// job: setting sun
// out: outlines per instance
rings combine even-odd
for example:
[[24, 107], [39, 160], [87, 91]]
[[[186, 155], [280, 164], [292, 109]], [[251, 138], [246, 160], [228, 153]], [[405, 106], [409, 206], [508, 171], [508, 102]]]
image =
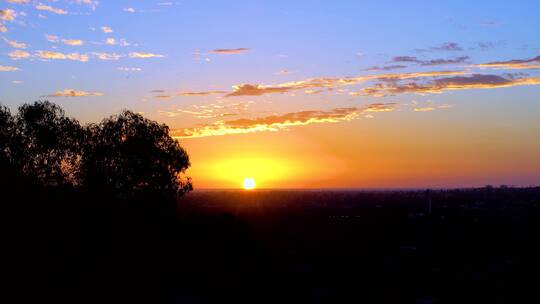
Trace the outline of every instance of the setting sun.
[[245, 178], [242, 185], [245, 190], [250, 190], [254, 189], [256, 185], [254, 179], [252, 178]]

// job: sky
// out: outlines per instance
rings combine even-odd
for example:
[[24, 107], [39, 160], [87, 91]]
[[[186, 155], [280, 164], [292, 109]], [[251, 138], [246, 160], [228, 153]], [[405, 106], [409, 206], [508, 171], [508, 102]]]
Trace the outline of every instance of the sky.
[[195, 188], [239, 188], [245, 178], [254, 178], [258, 188], [381, 188], [468, 187], [503, 184], [525, 186], [540, 184], [540, 1], [280, 1], [50, 0], [1, 0], [0, 5], [0, 102], [15, 112], [21, 104], [41, 100], [54, 101], [82, 123], [94, 123], [128, 108], [169, 126], [172, 134], [189, 153], [192, 166], [186, 173], [192, 177]]

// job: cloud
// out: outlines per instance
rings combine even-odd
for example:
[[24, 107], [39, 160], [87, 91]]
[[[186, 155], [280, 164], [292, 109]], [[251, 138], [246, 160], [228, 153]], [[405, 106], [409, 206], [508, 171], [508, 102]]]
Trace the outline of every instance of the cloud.
[[246, 52], [250, 50], [247, 48], [236, 48], [234, 49], [215, 49], [211, 51], [211, 53], [216, 54], [241, 54]]
[[62, 42], [67, 45], [76, 46], [80, 46], [84, 44], [84, 41], [77, 39], [62, 39]]
[[400, 69], [406, 68], [408, 66], [400, 65], [392, 65], [388, 66], [382, 66], [384, 67], [375, 66], [368, 68], [367, 68], [362, 71], [384, 71]]
[[111, 33], [114, 31], [108, 26], [102, 26], [101, 29], [103, 32], [104, 33], [109, 34], [107, 33]]
[[508, 87], [528, 85], [540, 85], [540, 77], [521, 78], [507, 77], [497, 75], [475, 74], [467, 76], [462, 76], [446, 77], [435, 79], [426, 83], [418, 82], [415, 81], [406, 83], [378, 83], [373, 86], [362, 89], [362, 92], [358, 95], [367, 95], [375, 97], [383, 97], [389, 95], [403, 94], [407, 93], [426, 94], [441, 93], [448, 90], [481, 89], [487, 89]]
[[327, 111], [318, 110], [295, 112], [252, 119], [241, 119], [225, 121], [219, 121], [193, 128], [181, 129], [172, 131], [172, 136], [176, 138], [192, 138], [233, 134], [242, 134], [259, 132], [284, 130], [294, 126], [299, 126], [322, 123], [334, 123], [356, 119], [359, 115], [370, 110], [373, 112], [380, 111], [392, 111], [389, 109], [394, 109], [395, 104], [374, 104], [361, 108], [357, 107], [343, 108], [338, 108]]
[[113, 45], [116, 44], [116, 40], [113, 38], [107, 38], [105, 41], [105, 43], [109, 45]]
[[89, 60], [89, 56], [85, 54], [74, 53], [66, 54], [58, 52], [48, 51], [44, 51], [38, 50], [36, 53], [36, 57], [47, 60], [71, 60], [83, 62], [87, 62]]
[[99, 4], [99, 1], [93, 0], [73, 0], [70, 2], [78, 4], [82, 4], [90, 6], [93, 9], [91, 10], [95, 10]]
[[13, 84], [18, 84], [16, 85], [20, 84], [23, 84], [24, 82], [20, 80], [14, 80], [10, 82]]
[[356, 85], [366, 81], [375, 80], [394, 81], [406, 79], [417, 78], [456, 75], [461, 75], [465, 73], [461, 71], [434, 71], [430, 72], [400, 73], [391, 73], [375, 75], [370, 75], [354, 77], [334, 78], [316, 78], [298, 81], [288, 82], [270, 86], [255, 84], [242, 84], [233, 86], [234, 91], [226, 95], [227, 97], [244, 96], [258, 96], [273, 93], [285, 93], [296, 90], [302, 90], [320, 88], [331, 88], [339, 86]]
[[415, 51], [420, 52], [427, 52], [446, 51], [463, 51], [463, 49], [458, 43], [452, 42], [446, 42], [448, 43], [444, 43], [438, 46], [432, 47], [428, 49], [418, 49]]
[[417, 108], [414, 108], [414, 111], [417, 112], [430, 112], [435, 110], [435, 108], [433, 107], [421, 107]]
[[137, 67], [118, 67], [117, 70], [128, 72], [135, 72], [142, 71], [142, 69]]
[[234, 91], [226, 95], [227, 97], [238, 96], [258, 96], [270, 93], [286, 93], [292, 89], [289, 87], [265, 87], [258, 85], [244, 84], [233, 87]]
[[165, 100], [167, 99], [171, 99], [175, 96], [169, 95], [161, 94], [163, 95], [158, 95], [154, 96], [154, 98], [159, 99]]
[[30, 57], [30, 53], [25, 51], [19, 50], [14, 50], [8, 54], [9, 57], [15, 60], [20, 59], [22, 59]]
[[14, 48], [25, 49], [27, 48], [27, 45], [25, 43], [14, 41], [16, 40], [9, 40], [3, 37], [2, 39], [8, 44], [12, 47]]
[[533, 58], [527, 59], [517, 59], [505, 61], [490, 62], [481, 64], [480, 63], [473, 66], [483, 68], [504, 69], [536, 69], [540, 68], [540, 55]]
[[183, 92], [178, 94], [181, 96], [202, 96], [220, 94], [224, 94], [228, 92], [224, 91], [205, 91], [203, 92]]
[[124, 8], [123, 11], [130, 13], [134, 13], [137, 11], [133, 8], [129, 7], [128, 8]]
[[119, 59], [124, 56], [119, 54], [114, 53], [96, 52], [91, 53], [97, 57], [97, 58], [101, 60], [112, 61], [119, 60]]
[[462, 56], [450, 59], [439, 59], [423, 60], [416, 58], [418, 57], [410, 56], [397, 56], [392, 59], [393, 62], [409, 62], [418, 64], [424, 66], [433, 66], [451, 64], [456, 64], [465, 63], [471, 57], [467, 56]]
[[161, 58], [165, 57], [164, 55], [151, 53], [134, 52], [130, 52], [132, 53], [129, 53], [129, 57], [132, 58]]
[[47, 95], [47, 97], [84, 97], [99, 96], [103, 96], [104, 94], [100, 92], [94, 92], [80, 91], [72, 89], [65, 89], [61, 91], [58, 91], [50, 95]]
[[15, 20], [16, 16], [17, 15], [15, 11], [10, 9], [0, 9], [0, 20], [7, 21], [11, 21]]
[[48, 41], [53, 43], [57, 43], [60, 39], [58, 36], [54, 35], [52, 35], [46, 34], [45, 36]]
[[0, 72], [11, 72], [20, 70], [19, 68], [11, 66], [6, 66], [0, 65]]
[[25, 4], [30, 3], [30, 0], [7, 0], [7, 2], [17, 4]]
[[67, 11], [66, 11], [62, 9], [56, 8], [47, 5], [43, 5], [41, 4], [34, 7], [38, 10], [47, 11], [57, 14], [61, 14], [62, 15], [67, 14]]
[[9, 31], [8, 30], [6, 26], [2, 24], [0, 24], [0, 33], [4, 33]]
[[452, 108], [452, 105], [448, 104], [442, 104], [440, 105], [436, 105], [438, 106], [433, 105], [422, 107], [416, 107], [414, 108], [414, 112], [430, 112], [434, 111], [438, 109], [445, 109]]
[[485, 51], [499, 47], [503, 47], [506, 46], [506, 42], [501, 40], [502, 41], [497, 41], [477, 42], [475, 47], [470, 48], [473, 50], [476, 49], [483, 51]]

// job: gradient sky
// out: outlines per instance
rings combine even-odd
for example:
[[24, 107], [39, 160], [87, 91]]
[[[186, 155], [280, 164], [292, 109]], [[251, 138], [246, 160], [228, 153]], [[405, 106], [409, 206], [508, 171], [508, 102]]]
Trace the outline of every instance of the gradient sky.
[[540, 1], [526, 1], [185, 1], [57, 0], [51, 1], [5, 0], [0, 2], [0, 102], [14, 110], [23, 103], [46, 99], [61, 105], [67, 113], [84, 123], [97, 122], [124, 109], [130, 109], [170, 126], [173, 134], [189, 152], [193, 164], [188, 172], [197, 188], [237, 188], [245, 177], [253, 177], [262, 188], [379, 187], [446, 187], [479, 186], [487, 184], [540, 185]]

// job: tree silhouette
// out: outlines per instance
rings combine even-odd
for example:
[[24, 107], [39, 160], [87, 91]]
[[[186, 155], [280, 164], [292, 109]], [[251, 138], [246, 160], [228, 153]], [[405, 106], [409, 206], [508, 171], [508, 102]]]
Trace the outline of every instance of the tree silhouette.
[[18, 113], [15, 118], [15, 128], [12, 132], [13, 139], [10, 148], [14, 165], [25, 175], [35, 177], [44, 186], [78, 185], [77, 175], [82, 149], [81, 144], [84, 138], [84, 130], [77, 120], [66, 117], [64, 111], [57, 105], [44, 100], [30, 104], [26, 104], [19, 107]]
[[126, 110], [119, 115], [108, 118], [99, 123], [82, 127], [77, 120], [65, 116], [64, 111], [57, 105], [44, 100], [20, 106], [16, 115], [12, 115], [7, 107], [0, 105], [0, 164], [2, 168], [1, 176], [2, 180], [9, 180], [16, 176], [26, 176], [27, 180], [37, 181], [41, 185], [47, 187], [66, 187], [83, 190], [89, 193], [105, 193], [117, 198], [132, 198], [144, 195], [150, 195], [173, 198], [192, 189], [191, 179], [184, 177], [185, 170], [190, 166], [188, 154], [169, 134], [169, 128], [165, 125], [149, 120], [138, 114]]
[[15, 131], [15, 122], [8, 108], [4, 106], [0, 106], [0, 175], [0, 182], [3, 187], [14, 182], [14, 178], [17, 172], [13, 166], [12, 159], [12, 150], [11, 148], [13, 140], [13, 135]]
[[187, 178], [183, 180], [182, 175], [190, 165], [188, 155], [175, 139], [170, 138], [168, 126], [147, 119], [138, 114], [126, 110], [119, 115], [104, 120], [99, 124], [94, 124], [87, 127], [87, 137], [84, 145], [81, 166], [82, 183], [89, 190], [95, 192], [112, 192], [121, 197], [131, 197], [144, 194], [156, 194], [170, 196], [180, 195], [192, 189], [191, 180]]

